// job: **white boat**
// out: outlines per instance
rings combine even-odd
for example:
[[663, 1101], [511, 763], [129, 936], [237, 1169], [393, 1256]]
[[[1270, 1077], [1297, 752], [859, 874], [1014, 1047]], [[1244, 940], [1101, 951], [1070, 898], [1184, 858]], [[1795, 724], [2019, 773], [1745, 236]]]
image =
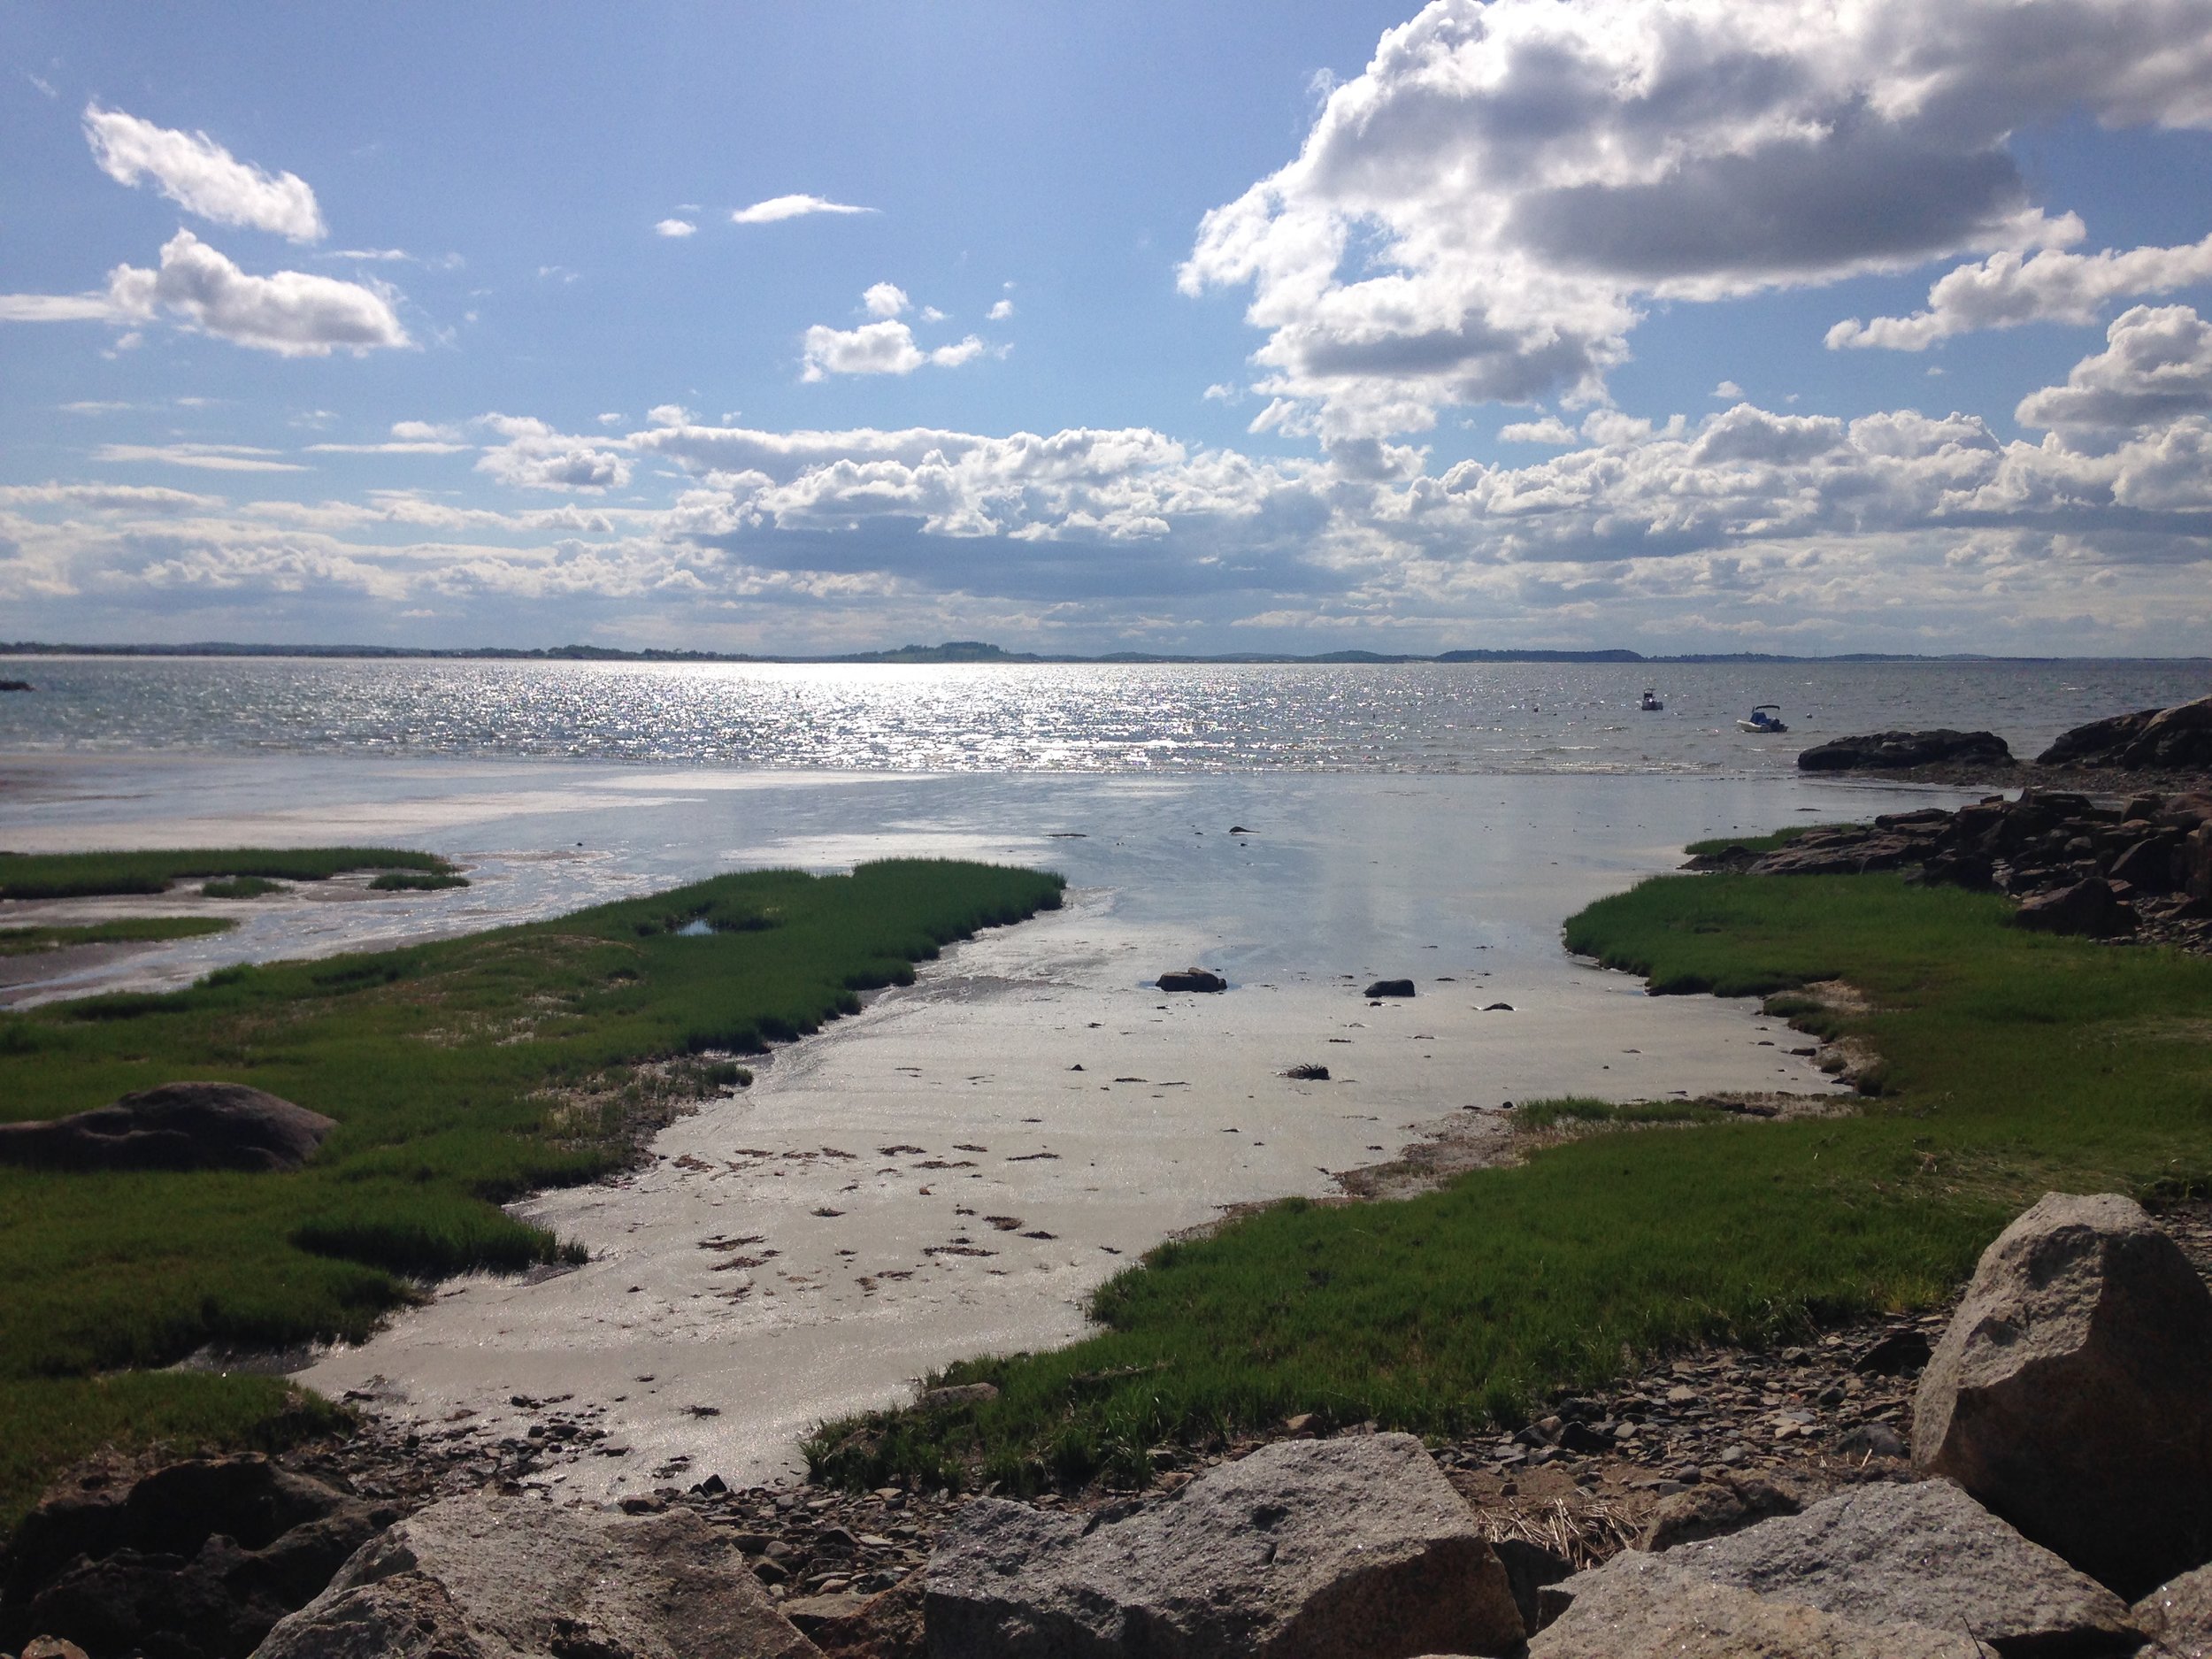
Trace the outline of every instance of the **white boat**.
[[1790, 728], [1779, 718], [1779, 705], [1769, 703], [1755, 706], [1748, 717], [1737, 722], [1739, 731], [1750, 733], [1777, 734], [1786, 733]]
[[1659, 711], [1664, 709], [1663, 702], [1656, 695], [1655, 687], [1647, 687], [1642, 692], [1640, 703], [1640, 709], [1644, 711]]

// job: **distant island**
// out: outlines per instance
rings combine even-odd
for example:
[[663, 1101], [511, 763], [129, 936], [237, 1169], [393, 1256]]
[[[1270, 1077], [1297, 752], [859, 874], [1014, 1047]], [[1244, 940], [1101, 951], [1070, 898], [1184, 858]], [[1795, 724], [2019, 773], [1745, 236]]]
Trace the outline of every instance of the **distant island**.
[[[219, 641], [173, 644], [74, 644], [31, 641], [0, 643], [0, 656], [491, 660], [793, 664], [954, 664], [1231, 665], [1239, 664], [1682, 664], [1922, 662], [2058, 662], [2060, 657], [2008, 657], [1974, 653], [1928, 654], [1856, 652], [1812, 656], [1751, 652], [1649, 655], [1629, 649], [1463, 649], [1432, 654], [1343, 650], [1306, 655], [1271, 652], [1194, 654], [1122, 651], [1093, 656], [1012, 651], [986, 641], [950, 641], [935, 645], [908, 644], [892, 649], [810, 656], [653, 649], [633, 650], [580, 644], [532, 649], [488, 647], [446, 649], [367, 645], [260, 644]], [[2206, 662], [2204, 657], [2156, 659]]]

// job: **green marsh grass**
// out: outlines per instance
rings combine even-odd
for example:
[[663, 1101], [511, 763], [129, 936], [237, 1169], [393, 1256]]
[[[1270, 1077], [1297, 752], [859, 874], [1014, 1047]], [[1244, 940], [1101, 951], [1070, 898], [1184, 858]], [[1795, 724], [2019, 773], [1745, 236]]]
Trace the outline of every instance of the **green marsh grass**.
[[434, 855], [408, 849], [348, 848], [291, 849], [242, 849], [44, 854], [0, 853], [0, 899], [39, 899], [161, 893], [177, 880], [204, 878], [249, 878], [318, 880], [359, 870], [406, 870], [437, 875], [454, 874], [450, 863]]
[[[803, 1034], [856, 1007], [859, 992], [912, 979], [913, 965], [956, 939], [1058, 905], [1059, 877], [980, 864], [915, 860], [869, 864], [841, 878], [778, 871], [732, 875], [533, 925], [380, 953], [220, 970], [179, 994], [114, 994], [0, 1015], [0, 1119], [58, 1117], [165, 1081], [204, 1078], [247, 1082], [335, 1118], [340, 1125], [308, 1169], [294, 1174], [0, 1171], [0, 1444], [38, 1444], [38, 1423], [10, 1419], [14, 1385], [106, 1388], [105, 1374], [169, 1364], [204, 1344], [275, 1348], [314, 1339], [361, 1337], [425, 1280], [476, 1267], [518, 1269], [572, 1253], [497, 1206], [534, 1188], [590, 1179], [627, 1162], [638, 1135], [688, 1102], [749, 1079], [732, 1056]], [[0, 1477], [0, 1525], [29, 1499], [32, 1475]], [[664, 926], [668, 916], [725, 918], [732, 925], [687, 937]], [[222, 1394], [221, 1379], [176, 1383], [194, 1401]], [[4, 1466], [52, 1472], [60, 1448]]]
[[[932, 1383], [995, 1382], [999, 1399], [951, 1412], [882, 1412], [826, 1425], [807, 1446], [810, 1465], [826, 1480], [997, 1479], [1020, 1490], [1062, 1482], [1079, 1464], [1141, 1483], [1147, 1448], [1164, 1440], [1200, 1444], [1300, 1413], [1441, 1434], [1517, 1424], [1560, 1390], [1598, 1387], [1651, 1356], [1712, 1341], [1768, 1345], [1854, 1316], [1939, 1303], [2012, 1214], [2046, 1190], [2195, 1188], [2212, 1175], [2212, 962], [2162, 949], [2108, 946], [2011, 929], [2002, 898], [1908, 885], [1895, 875], [1786, 878], [1663, 877], [1589, 907], [1567, 924], [1567, 944], [1676, 994], [1775, 995], [1769, 1010], [1869, 1040], [1887, 1063], [1884, 1094], [1854, 1116], [1749, 1123], [1724, 1116], [1674, 1133], [1583, 1132], [1512, 1168], [1475, 1171], [1416, 1199], [1344, 1206], [1286, 1201], [1202, 1239], [1163, 1245], [1094, 1294], [1099, 1334], [1057, 1351], [954, 1364]], [[1871, 996], [1870, 1012], [1824, 1012], [1795, 987], [1840, 977]], [[1558, 1102], [1554, 1120], [1594, 1125], [1595, 1110]]]
[[0, 956], [20, 955], [82, 944], [168, 941], [223, 933], [236, 926], [234, 920], [225, 918], [161, 917], [120, 919], [92, 924], [0, 927]]

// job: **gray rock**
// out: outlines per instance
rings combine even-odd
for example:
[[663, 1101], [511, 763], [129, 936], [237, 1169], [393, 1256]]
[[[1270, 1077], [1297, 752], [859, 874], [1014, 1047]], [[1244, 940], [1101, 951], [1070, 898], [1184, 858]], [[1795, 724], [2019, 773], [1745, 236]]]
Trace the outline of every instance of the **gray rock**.
[[2212, 1659], [2212, 1567], [2206, 1566], [2173, 1579], [2138, 1601], [2131, 1612], [2134, 1624], [2153, 1640], [2149, 1652], [2170, 1659]]
[[[1809, 1606], [1860, 1624], [1919, 1624], [1943, 1631], [1963, 1631], [2001, 1647], [2075, 1652], [2124, 1651], [2136, 1641], [2121, 1600], [1985, 1510], [1948, 1481], [1934, 1480], [1905, 1485], [1877, 1484], [1851, 1488], [1811, 1506], [1800, 1515], [1773, 1518], [1727, 1536], [1679, 1545], [1657, 1559], [1699, 1579]], [[1610, 1563], [1548, 1589], [1541, 1598], [1548, 1615], [1557, 1617], [1617, 1564]]]
[[1783, 1485], [1757, 1477], [1731, 1477], [1722, 1481], [1706, 1482], [1663, 1498], [1654, 1510], [1638, 1547], [1647, 1552], [1663, 1551], [1678, 1545], [1739, 1530], [1775, 1515], [1801, 1513], [1802, 1505], [1796, 1494]]
[[1912, 1446], [1916, 1464], [1954, 1479], [2027, 1535], [2125, 1594], [2138, 1595], [2212, 1555], [2212, 1295], [2174, 1242], [2132, 1202], [2117, 1194], [2047, 1195], [2014, 1222], [1985, 1252], [1961, 1304], [1922, 1378], [1915, 1405]]
[[733, 1540], [685, 1509], [639, 1518], [557, 1508], [546, 1501], [479, 1494], [433, 1504], [364, 1546], [317, 1599], [275, 1625], [254, 1659], [802, 1659], [816, 1650], [769, 1601]]
[[1668, 1559], [1631, 1551], [1606, 1564], [1563, 1616], [1529, 1643], [1529, 1659], [1982, 1659], [1988, 1650], [1965, 1634], [1901, 1622], [1870, 1623], [1846, 1617], [1787, 1598], [1709, 1582], [1673, 1566]]
[[944, 1659], [1102, 1659], [1107, 1655], [1174, 1655], [1176, 1659], [1399, 1659], [1431, 1652], [1503, 1654], [1520, 1641], [1525, 1629], [1503, 1568], [1466, 1506], [1413, 1436], [1388, 1433], [1276, 1443], [1199, 1478], [1167, 1501], [1106, 1524], [987, 1499], [969, 1507], [941, 1541], [926, 1571], [926, 1613], [930, 1653]]
[[143, 1169], [180, 1170], [213, 1168], [258, 1171], [294, 1170], [303, 1166], [337, 1125], [334, 1120], [258, 1089], [229, 1082], [175, 1082], [120, 1097], [111, 1105], [60, 1118], [0, 1125], [0, 1162], [40, 1167], [93, 1170]]
[[995, 1385], [986, 1381], [924, 1389], [916, 1403], [922, 1409], [944, 1409], [987, 1403], [999, 1398], [1000, 1391]]
[[1389, 979], [1371, 982], [1362, 994], [1370, 999], [1390, 998], [1411, 998], [1417, 995], [1415, 982], [1409, 979]]
[[2095, 767], [2195, 770], [2212, 764], [2212, 696], [2163, 710], [2147, 710], [2092, 722], [2062, 733], [2038, 759], [2039, 764]]

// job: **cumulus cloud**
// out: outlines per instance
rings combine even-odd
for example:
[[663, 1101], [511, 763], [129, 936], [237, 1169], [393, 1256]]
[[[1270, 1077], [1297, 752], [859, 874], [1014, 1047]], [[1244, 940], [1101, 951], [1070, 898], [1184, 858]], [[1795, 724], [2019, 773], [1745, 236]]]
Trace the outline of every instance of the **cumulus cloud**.
[[194, 330], [283, 356], [326, 356], [335, 349], [363, 355], [375, 349], [403, 347], [411, 343], [388, 298], [370, 286], [289, 270], [267, 277], [251, 275], [188, 231], [180, 230], [162, 248], [158, 271], [120, 265], [111, 273], [107, 298], [112, 318], [150, 319], [164, 316]]
[[654, 227], [657, 234], [664, 238], [687, 238], [695, 234], [697, 227], [694, 222], [678, 218], [667, 218], [657, 222]]
[[864, 308], [872, 318], [883, 319], [897, 317], [910, 308], [911, 303], [906, 292], [888, 281], [875, 283], [864, 291], [862, 297]]
[[823, 325], [809, 326], [803, 340], [803, 380], [819, 381], [833, 374], [908, 374], [926, 365], [959, 366], [984, 352], [984, 342], [972, 335], [952, 344], [925, 350], [917, 344], [910, 326], [902, 321], [887, 319], [842, 331]]
[[2047, 249], [2025, 257], [2016, 250], [2001, 251], [1983, 261], [1954, 269], [1931, 287], [1926, 309], [1909, 316], [1846, 320], [1834, 324], [1825, 337], [1829, 349], [1876, 348], [1917, 351], [1954, 334], [2043, 321], [2075, 324], [2093, 323], [2108, 303], [2124, 297], [2165, 293], [2212, 280], [2212, 235], [2196, 243], [2084, 255]]
[[2191, 306], [2134, 307], [2116, 319], [2108, 328], [2106, 350], [2083, 359], [2073, 367], [2064, 386], [2046, 388], [2022, 400], [2015, 417], [2024, 426], [2055, 429], [2075, 444], [2106, 444], [2131, 431], [2212, 409], [2212, 327]]
[[876, 209], [838, 203], [809, 194], [792, 194], [765, 199], [733, 212], [732, 221], [741, 226], [770, 223], [815, 214], [854, 215], [877, 212]]
[[1536, 420], [1511, 423], [1502, 427], [1497, 436], [1504, 442], [1568, 445], [1577, 442], [1578, 434], [1555, 416], [1547, 416]]
[[626, 454], [601, 441], [560, 433], [541, 419], [494, 413], [480, 418], [480, 424], [505, 439], [506, 442], [487, 449], [477, 464], [477, 470], [508, 486], [595, 494], [629, 483], [633, 468]]
[[986, 313], [987, 321], [1003, 321], [1011, 319], [1015, 313], [1015, 306], [1010, 299], [1002, 297], [993, 304]]
[[150, 179], [164, 196], [196, 215], [223, 224], [264, 230], [302, 243], [320, 240], [326, 229], [312, 189], [289, 171], [273, 175], [257, 165], [240, 162], [206, 134], [166, 129], [119, 111], [105, 110], [92, 103], [83, 112], [84, 131], [96, 163], [110, 177], [128, 187]]
[[2035, 8], [2034, 50], [2022, 50], [2023, 12], [2008, 0], [1740, 5], [1709, 0], [1439, 0], [1382, 38], [1364, 73], [1333, 89], [1295, 160], [1205, 216], [1179, 280], [1187, 291], [1248, 286], [1272, 426], [1336, 438], [1425, 428], [1441, 404], [1562, 396], [1596, 402], [1647, 300], [1707, 300], [1901, 269], [1943, 256], [2062, 243], [2079, 238], [2078, 220], [2043, 215], [2005, 146], [2013, 130], [2079, 108], [2108, 124], [2204, 125], [2212, 120], [2212, 27], [2201, 5], [2127, 6], [2119, 0], [2049, 0]]

